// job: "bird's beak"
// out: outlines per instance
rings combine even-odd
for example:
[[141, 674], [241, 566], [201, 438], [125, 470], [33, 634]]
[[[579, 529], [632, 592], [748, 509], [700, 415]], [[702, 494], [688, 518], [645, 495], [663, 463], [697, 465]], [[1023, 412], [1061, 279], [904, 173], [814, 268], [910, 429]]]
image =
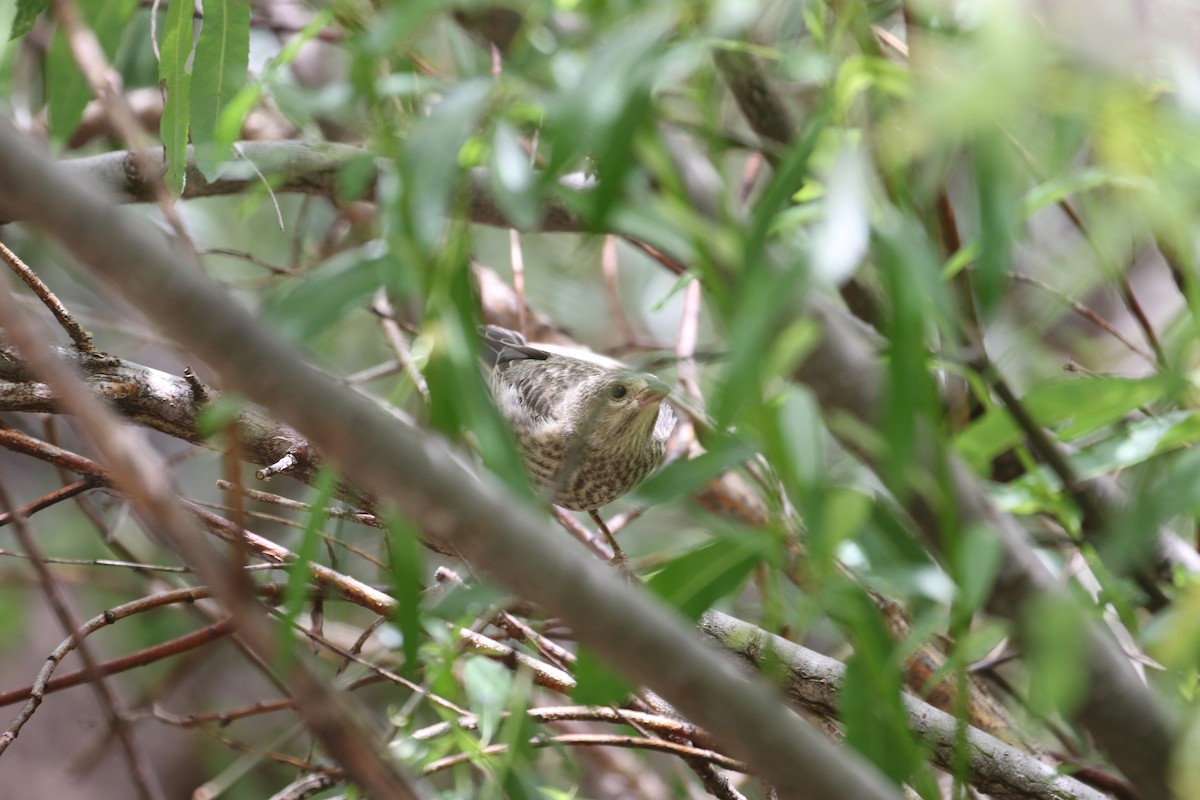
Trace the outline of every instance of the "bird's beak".
[[670, 389], [668, 385], [658, 379], [654, 379], [649, 381], [646, 387], [635, 396], [636, 405], [639, 410], [648, 406], [658, 404], [669, 395]]

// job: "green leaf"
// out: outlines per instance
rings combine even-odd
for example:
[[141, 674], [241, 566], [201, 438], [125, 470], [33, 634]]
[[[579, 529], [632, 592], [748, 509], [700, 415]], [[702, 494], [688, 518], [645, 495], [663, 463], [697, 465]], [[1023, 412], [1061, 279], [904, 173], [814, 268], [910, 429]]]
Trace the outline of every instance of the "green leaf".
[[899, 97], [907, 96], [912, 90], [912, 78], [911, 71], [882, 57], [859, 55], [853, 55], [845, 59], [838, 72], [833, 92], [839, 117], [844, 116], [856, 98], [864, 92], [873, 89]]
[[1032, 710], [1041, 715], [1057, 711], [1067, 716], [1074, 710], [1086, 691], [1084, 660], [1087, 656], [1084, 624], [1079, 611], [1070, 600], [1036, 595], [1027, 609], [1024, 643], [1030, 674], [1037, 677], [1029, 685], [1028, 702]]
[[421, 612], [421, 603], [424, 586], [422, 580], [424, 553], [417, 530], [405, 519], [392, 515], [387, 515], [386, 519], [390, 546], [390, 565], [395, 587], [394, 594], [397, 606], [393, 619], [400, 631], [404, 658], [403, 673], [406, 677], [415, 678], [419, 665], [419, 649], [423, 636]]
[[984, 606], [991, 593], [991, 589], [1002, 560], [1002, 545], [998, 537], [988, 530], [977, 527], [970, 527], [954, 542], [953, 563], [953, 576], [958, 588], [958, 597], [953, 611], [965, 622]]
[[1179, 411], [1141, 420], [1118, 428], [1112, 437], [1071, 455], [1070, 462], [1076, 474], [1084, 480], [1106, 474], [1110, 474], [1145, 462], [1164, 453], [1200, 442], [1200, 414], [1190, 411]]
[[292, 63], [301, 51], [303, 46], [312, 40], [332, 22], [333, 13], [327, 9], [316, 15], [301, 31], [290, 37], [285, 46], [267, 63], [259, 79], [242, 86], [220, 110], [214, 137], [214, 145], [217, 152], [226, 152], [240, 138], [245, 119], [258, 104], [271, 82], [277, 80], [283, 68]]
[[1029, 217], [1048, 206], [1059, 202], [1071, 196], [1085, 193], [1093, 189], [1109, 186], [1143, 190], [1153, 190], [1153, 184], [1145, 180], [1138, 180], [1128, 175], [1097, 167], [1089, 167], [1049, 179], [1029, 190], [1022, 202], [1025, 217]]
[[846, 731], [846, 741], [898, 784], [906, 781], [920, 765], [921, 753], [908, 726], [908, 717], [902, 701], [904, 686], [896, 646], [883, 624], [874, 605], [859, 588], [847, 585], [840, 593], [836, 616], [852, 638], [854, 653], [847, 662], [842, 690], [839, 694], [842, 716]]
[[[47, 56], [46, 71], [46, 89], [51, 138], [58, 143], [65, 142], [73, 134], [82, 118], [84, 109], [92, 96], [91, 88], [76, 63], [61, 28], [56, 31]], [[111, 63], [126, 29], [137, 6], [137, 0], [94, 0], [78, 5], [85, 22], [93, 31], [105, 55]]]
[[465, 618], [475, 618], [487, 611], [491, 607], [503, 601], [508, 595], [493, 585], [482, 583], [461, 584], [427, 595], [423, 599], [423, 610], [430, 616], [450, 622], [460, 622]]
[[448, 90], [443, 98], [413, 130], [406, 144], [401, 165], [404, 187], [402, 211], [411, 237], [424, 252], [432, 252], [444, 235], [452, 198], [460, 185], [459, 155], [462, 147], [472, 133], [491, 96], [494, 84], [489, 80], [479, 78], [466, 81]]
[[249, 55], [250, 0], [203, 0], [203, 23], [193, 62], [191, 96], [191, 128], [198, 168], [208, 178], [214, 177], [219, 164], [228, 158], [231, 149], [218, 138], [218, 126], [222, 113], [246, 81]]
[[480, 656], [468, 656], [463, 659], [463, 681], [470, 709], [479, 719], [478, 729], [481, 742], [486, 745], [493, 740], [500, 724], [514, 681], [513, 675], [508, 668], [490, 659]]
[[978, 267], [974, 277], [974, 293], [983, 317], [988, 320], [1001, 302], [1011, 264], [1013, 245], [1016, 233], [1019, 210], [1010, 143], [998, 133], [981, 136], [973, 151], [977, 192], [979, 200], [980, 229]]
[[10, 31], [10, 40], [18, 38], [27, 34], [34, 24], [38, 16], [47, 8], [49, 0], [18, 0], [16, 12], [13, 19]]
[[882, 426], [886, 442], [883, 470], [885, 481], [896, 493], [908, 491], [916, 475], [913, 471], [921, 430], [934, 427], [929, 422], [941, 416], [941, 405], [931, 375], [927, 342], [931, 320], [945, 319], [947, 304], [936, 261], [922, 232], [909, 224], [898, 224], [876, 235], [873, 249], [885, 288], [892, 301], [892, 312], [885, 331], [889, 342]]
[[763, 557], [759, 540], [745, 531], [717, 538], [686, 554], [669, 562], [647, 580], [647, 588], [694, 621], [719, 600], [736, 592]]
[[365, 304], [367, 298], [387, 281], [384, 274], [391, 262], [390, 254], [382, 250], [378, 242], [373, 242], [356, 249], [342, 252], [309, 273], [278, 299], [266, 306], [266, 318], [278, 326], [284, 334], [300, 341], [310, 341]]
[[778, 266], [765, 251], [771, 229], [780, 211], [787, 207], [791, 197], [807, 178], [809, 157], [827, 123], [823, 113], [819, 112], [813, 116], [803, 137], [792, 146], [760, 200], [743, 242], [742, 273], [727, 292], [716, 292], [714, 299], [725, 301], [722, 309], [730, 335], [730, 352], [725, 372], [712, 403], [712, 412], [719, 425], [729, 424], [737, 413], [760, 395], [763, 378], [763, 354], [769, 347], [781, 316], [789, 316], [797, 309], [808, 272], [807, 264], [797, 260]]
[[1154, 462], [1135, 474], [1137, 479], [1130, 491], [1130, 500], [1116, 517], [1111, 520], [1097, 549], [1105, 562], [1114, 572], [1125, 572], [1132, 566], [1145, 566], [1149, 560], [1147, 555], [1157, 552], [1157, 533], [1160, 527], [1175, 517], [1185, 515], [1193, 517], [1200, 513], [1200, 496], [1194, 489], [1200, 482], [1200, 453], [1194, 448], [1187, 448], [1177, 455]]
[[166, 15], [159, 67], [159, 77], [166, 90], [166, 98], [160, 124], [160, 135], [164, 146], [167, 162], [166, 183], [171, 192], [177, 195], [185, 188], [188, 134], [190, 117], [191, 74], [186, 68], [193, 49], [193, 6], [186, 2], [174, 2], [169, 4]]
[[586, 705], [606, 706], [623, 702], [632, 691], [632, 685], [604, 663], [594, 656], [588, 648], [580, 647], [574, 670], [577, 685], [570, 695], [575, 702]]
[[504, 120], [496, 124], [492, 139], [491, 167], [488, 173], [494, 196], [498, 205], [515, 227], [524, 229], [533, 227], [539, 219], [538, 196], [529, 156], [521, 146], [516, 128]]
[[747, 443], [733, 439], [720, 439], [715, 442], [708, 441], [709, 450], [696, 458], [676, 460], [646, 480], [637, 490], [639, 501], [652, 505], [658, 505], [671, 499], [691, 493], [707, 481], [753, 457], [755, 451]]
[[[1140, 405], [1171, 396], [1180, 385], [1177, 379], [1170, 376], [1153, 376], [1148, 378], [1134, 379], [1110, 377], [1084, 377], [1051, 382], [1032, 388], [1022, 399], [1022, 404], [1041, 426], [1053, 429], [1061, 440], [1070, 441], [1110, 424]], [[1020, 443], [1025, 436], [1005, 408], [999, 407], [989, 411], [962, 431], [955, 442], [959, 452], [976, 471], [983, 472], [992, 458]]]

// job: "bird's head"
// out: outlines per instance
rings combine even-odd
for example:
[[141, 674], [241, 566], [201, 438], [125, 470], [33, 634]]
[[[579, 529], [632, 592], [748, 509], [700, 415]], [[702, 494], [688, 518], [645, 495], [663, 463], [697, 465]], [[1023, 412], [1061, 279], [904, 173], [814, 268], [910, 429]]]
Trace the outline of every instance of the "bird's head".
[[602, 446], [643, 445], [651, 436], [656, 436], [661, 405], [669, 392], [669, 386], [652, 375], [624, 370], [615, 370], [596, 375], [579, 388], [579, 408], [581, 417], [576, 421], [580, 430], [586, 430], [590, 440]]

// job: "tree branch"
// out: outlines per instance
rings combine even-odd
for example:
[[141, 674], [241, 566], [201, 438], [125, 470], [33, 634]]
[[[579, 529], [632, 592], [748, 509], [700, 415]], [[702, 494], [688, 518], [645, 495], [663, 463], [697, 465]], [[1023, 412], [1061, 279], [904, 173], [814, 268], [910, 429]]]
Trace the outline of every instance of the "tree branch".
[[[903, 696], [910, 728], [931, 748], [934, 762], [944, 770], [954, 771], [965, 751], [972, 787], [993, 797], [1033, 800], [1104, 800], [1104, 794], [1068, 776], [1060, 775], [1054, 768], [974, 727], [967, 727], [965, 748], [960, 740], [959, 720], [909, 694]], [[724, 647], [737, 654], [759, 669], [782, 675], [785, 692], [800, 704], [824, 716], [836, 718], [845, 666], [840, 662], [719, 612], [709, 611], [701, 619], [701, 628]], [[781, 664], [787, 673], [779, 671]]]

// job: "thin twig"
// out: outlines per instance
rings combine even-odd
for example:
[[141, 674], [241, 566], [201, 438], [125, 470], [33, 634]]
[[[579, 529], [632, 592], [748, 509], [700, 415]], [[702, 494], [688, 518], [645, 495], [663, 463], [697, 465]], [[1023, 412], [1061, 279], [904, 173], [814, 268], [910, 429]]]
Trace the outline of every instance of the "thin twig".
[[[659, 739], [639, 737], [592, 734], [563, 734], [558, 736], [532, 738], [528, 745], [538, 749], [557, 745], [578, 746], [603, 746], [629, 748], [656, 751], [709, 762], [729, 770], [745, 773], [749, 772], [748, 766], [737, 760], [712, 751]], [[429, 763], [423, 770], [423, 774], [430, 775], [464, 763], [469, 763], [482, 755], [496, 755], [509, 751], [507, 744], [485, 746], [474, 752], [443, 758]]]
[[4, 244], [0, 242], [0, 257], [10, 268], [35, 294], [49, 310], [77, 348], [83, 352], [95, 355], [99, 354], [94, 344], [92, 335], [82, 327], [38, 275]]
[[35, 513], [65, 500], [72, 498], [100, 485], [100, 482], [96, 476], [87, 476], [68, 485], [47, 494], [40, 498], [25, 505], [11, 513], [7, 512], [0, 513], [0, 527], [5, 526], [17, 518], [26, 519]]
[[[206, 627], [157, 645], [95, 665], [98, 675], [108, 676], [146, 665], [208, 644], [232, 632], [232, 623], [228, 617]], [[92, 678], [86, 668], [55, 677], [45, 684], [43, 693], [48, 694], [86, 682]], [[34, 691], [33, 685], [0, 693], [0, 707], [28, 699]]]
[[604, 236], [600, 261], [602, 274], [612, 316], [621, 332], [623, 342], [630, 347], [638, 347], [639, 339], [625, 313], [621, 299], [620, 292], [618, 265], [617, 238], [612, 235]]
[[528, 337], [527, 312], [527, 305], [525, 301], [525, 281], [523, 251], [521, 244], [519, 232], [515, 229], [510, 229], [510, 256], [513, 278], [513, 287], [518, 300], [517, 306], [518, 330], [522, 336]]
[[378, 317], [385, 341], [426, 404], [430, 401], [429, 389], [425, 379], [414, 363], [409, 345], [397, 320], [395, 310], [389, 298], [385, 287], [379, 287], [372, 301], [372, 309]]
[[1019, 282], [1041, 289], [1069, 307], [1074, 312], [1112, 336], [1132, 352], [1153, 365], [1157, 365], [1156, 357], [1126, 337], [1110, 323], [1092, 309], [1062, 293], [1047, 283], [1035, 277], [1016, 271], [1012, 271], [1007, 274], [1015, 282]]

